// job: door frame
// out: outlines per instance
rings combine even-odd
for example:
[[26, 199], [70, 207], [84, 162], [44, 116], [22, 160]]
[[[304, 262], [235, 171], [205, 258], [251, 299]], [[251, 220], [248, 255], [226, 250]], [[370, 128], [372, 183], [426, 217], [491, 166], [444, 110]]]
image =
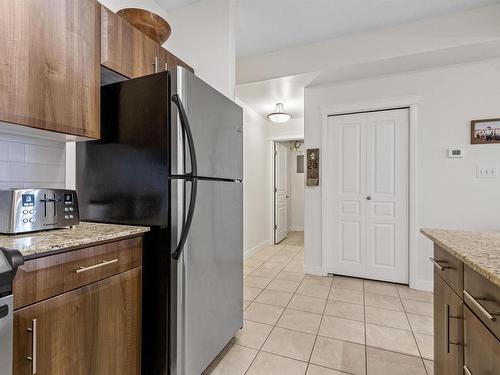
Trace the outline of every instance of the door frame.
[[417, 119], [418, 105], [420, 101], [419, 96], [397, 96], [357, 102], [340, 102], [320, 107], [322, 122], [322, 138], [321, 145], [324, 156], [320, 165], [321, 177], [323, 181], [322, 194], [322, 209], [321, 213], [322, 221], [322, 236], [321, 240], [322, 246], [322, 263], [321, 267], [323, 275], [328, 275], [326, 261], [328, 254], [326, 234], [330, 224], [327, 219], [326, 205], [325, 202], [330, 181], [326, 172], [328, 163], [326, 155], [328, 134], [328, 116], [351, 114], [364, 112], [390, 110], [405, 107], [409, 108], [409, 148], [408, 195], [408, 267], [409, 285], [411, 288], [426, 289], [426, 286], [416, 285], [416, 237], [418, 229], [417, 206], [417, 135], [418, 123]]
[[271, 136], [269, 139], [268, 137], [269, 143], [270, 167], [269, 172], [270, 179], [269, 198], [269, 213], [270, 243], [274, 245], [274, 228], [275, 222], [274, 211], [274, 202], [275, 166], [274, 153], [275, 147], [275, 143], [291, 141], [300, 140], [304, 141], [304, 134], [292, 134], [288, 135]]

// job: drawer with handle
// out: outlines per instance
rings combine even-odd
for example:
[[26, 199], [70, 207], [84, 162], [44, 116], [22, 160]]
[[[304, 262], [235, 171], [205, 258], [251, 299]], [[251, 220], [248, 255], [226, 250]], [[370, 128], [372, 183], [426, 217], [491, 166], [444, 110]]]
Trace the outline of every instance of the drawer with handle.
[[440, 276], [453, 290], [456, 293], [461, 297], [463, 292], [463, 263], [452, 255], [438, 246], [439, 245], [434, 245], [434, 256], [428, 259], [433, 263], [436, 274]]
[[83, 248], [63, 253], [27, 261], [19, 269], [13, 284], [14, 300], [14, 308], [17, 309], [43, 300], [137, 267], [142, 266], [142, 236]]
[[467, 266], [464, 266], [464, 289], [463, 293], [464, 297], [464, 302], [489, 329], [500, 339], [500, 288], [471, 268]]

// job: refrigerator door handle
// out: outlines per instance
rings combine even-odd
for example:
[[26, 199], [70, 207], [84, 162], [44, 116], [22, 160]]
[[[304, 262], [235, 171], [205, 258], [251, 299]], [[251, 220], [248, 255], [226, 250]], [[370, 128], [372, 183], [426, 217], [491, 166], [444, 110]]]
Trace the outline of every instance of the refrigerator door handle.
[[189, 181], [192, 184], [191, 188], [190, 201], [187, 215], [186, 220], [183, 225], [180, 237], [180, 239], [175, 251], [172, 253], [172, 257], [175, 261], [179, 259], [183, 250], [191, 225], [194, 214], [195, 205], [197, 196], [197, 184], [198, 182], [196, 178], [186, 178], [185, 181]]
[[197, 162], [195, 149], [194, 142], [189, 122], [188, 118], [181, 100], [177, 93], [172, 96], [172, 100], [177, 107], [178, 108], [181, 126], [187, 137], [188, 144], [189, 148], [189, 152], [191, 164], [191, 172], [185, 175], [192, 176], [197, 176]]

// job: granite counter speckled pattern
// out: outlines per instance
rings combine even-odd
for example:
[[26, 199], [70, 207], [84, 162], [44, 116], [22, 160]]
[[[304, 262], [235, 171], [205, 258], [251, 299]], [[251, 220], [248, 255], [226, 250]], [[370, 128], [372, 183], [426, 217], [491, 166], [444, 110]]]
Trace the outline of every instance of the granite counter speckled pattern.
[[500, 287], [500, 232], [482, 232], [458, 230], [432, 229], [421, 229], [421, 233], [467, 265], [481, 274], [496, 285]]
[[95, 243], [137, 235], [140, 235], [151, 230], [147, 227], [81, 222], [78, 226], [71, 228], [58, 229], [31, 233], [16, 235], [0, 235], [0, 247], [19, 250], [27, 260], [28, 259], [64, 251], [66, 249], [80, 246], [91, 245]]

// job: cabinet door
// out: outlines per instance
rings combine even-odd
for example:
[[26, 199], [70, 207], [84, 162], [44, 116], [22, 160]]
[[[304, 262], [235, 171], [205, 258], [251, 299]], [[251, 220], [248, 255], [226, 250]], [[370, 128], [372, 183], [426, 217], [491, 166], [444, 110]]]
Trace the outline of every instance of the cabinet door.
[[14, 315], [14, 358], [13, 375], [43, 374], [58, 375], [85, 375], [94, 374], [125, 375], [140, 374], [141, 306], [141, 277], [142, 267], [131, 270], [16, 311]]
[[0, 1], [0, 13], [2, 17], [0, 24], [0, 91], [0, 121], [93, 138], [99, 138], [99, 101], [100, 83], [99, 62], [100, 51], [99, 16], [100, 12], [98, 4], [95, 0], [63, 0], [59, 1], [39, 0]]
[[469, 309], [470, 308], [464, 306], [465, 330], [464, 334], [465, 344], [465, 365], [470, 374], [479, 375], [487, 375], [498, 374], [500, 367], [500, 343], [497, 338], [493, 335]]
[[174, 55], [165, 49], [161, 47], [159, 49], [159, 56], [158, 60], [159, 66], [158, 70], [160, 71], [164, 71], [177, 66], [181, 66], [194, 73], [194, 72], [193, 68], [192, 68]]
[[160, 46], [140, 31], [116, 14], [103, 6], [101, 6], [101, 65], [102, 65], [128, 78], [134, 78], [154, 73], [157, 71], [157, 59]]
[[463, 328], [462, 301], [450, 287], [435, 273], [434, 276], [434, 373], [442, 375], [451, 375], [462, 374], [463, 358]]

